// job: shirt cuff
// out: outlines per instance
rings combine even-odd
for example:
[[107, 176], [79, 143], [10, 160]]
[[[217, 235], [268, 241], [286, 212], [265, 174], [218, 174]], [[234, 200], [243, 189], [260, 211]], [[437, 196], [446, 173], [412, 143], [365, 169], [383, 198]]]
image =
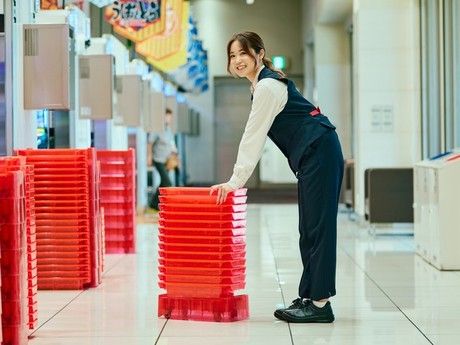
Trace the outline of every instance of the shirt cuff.
[[236, 176], [234, 175], [232, 175], [231, 179], [226, 183], [234, 190], [236, 190], [243, 187], [244, 186], [244, 182]]

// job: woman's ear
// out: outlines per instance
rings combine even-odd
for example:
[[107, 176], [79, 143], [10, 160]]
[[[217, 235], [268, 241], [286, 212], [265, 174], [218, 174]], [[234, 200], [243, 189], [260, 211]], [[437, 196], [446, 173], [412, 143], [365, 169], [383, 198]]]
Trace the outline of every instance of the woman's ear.
[[265, 50], [263, 49], [261, 49], [258, 55], [259, 55], [260, 59], [262, 59], [263, 60], [265, 56]]

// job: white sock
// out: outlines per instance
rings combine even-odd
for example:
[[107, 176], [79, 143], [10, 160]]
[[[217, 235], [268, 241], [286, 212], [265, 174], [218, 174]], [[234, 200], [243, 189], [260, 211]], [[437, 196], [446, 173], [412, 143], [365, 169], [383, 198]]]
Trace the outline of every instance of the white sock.
[[327, 303], [329, 301], [325, 300], [327, 301], [314, 301], [313, 299], [313, 303], [316, 307], [320, 308], [324, 307]]

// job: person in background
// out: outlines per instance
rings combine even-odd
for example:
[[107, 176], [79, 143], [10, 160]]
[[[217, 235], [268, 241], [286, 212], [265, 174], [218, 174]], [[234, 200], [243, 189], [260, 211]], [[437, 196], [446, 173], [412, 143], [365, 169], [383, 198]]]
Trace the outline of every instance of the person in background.
[[[156, 168], [160, 176], [160, 182], [159, 187], [171, 187], [172, 183], [169, 176], [168, 170], [176, 169], [178, 165], [178, 160], [177, 149], [174, 140], [174, 135], [171, 128], [173, 117], [172, 109], [166, 108], [165, 115], [165, 124], [163, 132], [155, 136], [152, 145], [152, 158], [154, 167]], [[151, 201], [150, 206], [156, 210], [159, 210], [159, 188], [155, 192]]]
[[251, 82], [252, 100], [252, 108], [239, 147], [233, 174], [228, 182], [212, 186], [210, 190], [211, 195], [217, 191], [217, 203], [220, 204], [226, 200], [227, 194], [245, 185], [261, 157], [267, 135], [272, 140], [287, 158], [290, 167], [298, 179], [299, 244], [303, 270], [299, 285], [298, 296], [289, 307], [275, 310], [274, 316], [280, 320], [296, 323], [332, 323], [335, 319], [329, 299], [335, 294], [337, 218], [338, 204], [344, 165], [341, 147], [334, 126], [321, 111], [302, 96], [296, 88], [294, 83], [286, 78], [283, 72], [276, 69], [266, 55], [264, 44], [260, 36], [253, 32], [243, 32], [233, 36], [227, 44], [227, 70], [233, 75], [240, 78], [246, 78]]

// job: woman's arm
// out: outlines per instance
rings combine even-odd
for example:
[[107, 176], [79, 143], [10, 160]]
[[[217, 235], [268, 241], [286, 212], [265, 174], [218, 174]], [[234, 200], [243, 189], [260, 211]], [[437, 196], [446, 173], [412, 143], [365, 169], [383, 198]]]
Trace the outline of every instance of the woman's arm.
[[243, 187], [251, 175], [261, 157], [268, 132], [277, 114], [281, 112], [287, 101], [287, 86], [283, 83], [277, 80], [270, 78], [266, 78], [257, 83], [254, 91], [252, 107], [242, 138], [239, 145], [238, 153], [236, 162], [234, 166], [233, 173], [229, 181], [223, 184], [212, 186], [211, 191], [218, 190], [218, 203], [222, 203], [225, 199], [228, 192]]

